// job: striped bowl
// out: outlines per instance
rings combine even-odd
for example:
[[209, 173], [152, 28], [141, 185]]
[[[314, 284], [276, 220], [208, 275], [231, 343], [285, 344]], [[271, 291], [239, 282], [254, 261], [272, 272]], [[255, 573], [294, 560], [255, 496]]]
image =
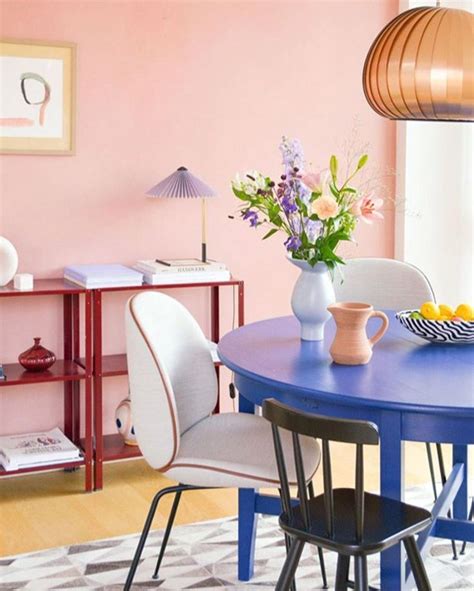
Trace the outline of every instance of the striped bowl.
[[438, 321], [422, 319], [416, 319], [410, 318], [410, 314], [419, 310], [405, 310], [397, 313], [396, 317], [405, 328], [416, 335], [430, 342], [449, 344], [474, 344], [474, 321]]

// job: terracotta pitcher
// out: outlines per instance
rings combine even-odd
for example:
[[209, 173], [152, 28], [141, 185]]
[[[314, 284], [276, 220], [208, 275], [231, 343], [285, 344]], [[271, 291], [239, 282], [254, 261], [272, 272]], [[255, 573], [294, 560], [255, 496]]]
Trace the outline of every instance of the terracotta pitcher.
[[[359, 365], [366, 364], [370, 361], [374, 344], [378, 342], [387, 330], [389, 321], [386, 315], [380, 311], [374, 311], [372, 305], [363, 303], [349, 302], [331, 304], [328, 309], [335, 319], [337, 329], [335, 338], [330, 349], [331, 356], [336, 363], [346, 365]], [[382, 326], [372, 338], [368, 338], [366, 331], [367, 321], [372, 317], [382, 318]]]

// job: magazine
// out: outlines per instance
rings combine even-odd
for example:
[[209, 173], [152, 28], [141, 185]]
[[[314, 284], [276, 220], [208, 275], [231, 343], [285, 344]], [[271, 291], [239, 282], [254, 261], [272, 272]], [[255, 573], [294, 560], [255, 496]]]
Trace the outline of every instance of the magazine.
[[0, 463], [6, 471], [12, 471], [47, 464], [61, 463], [77, 461], [81, 458], [81, 453], [78, 447], [71, 442], [62, 432], [59, 428], [55, 428], [49, 431], [6, 436], [0, 437]]

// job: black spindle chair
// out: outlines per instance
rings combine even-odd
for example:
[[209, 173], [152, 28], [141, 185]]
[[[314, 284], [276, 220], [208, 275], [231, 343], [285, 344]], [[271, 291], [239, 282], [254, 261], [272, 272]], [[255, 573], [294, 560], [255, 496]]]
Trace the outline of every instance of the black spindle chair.
[[[263, 405], [263, 416], [271, 422], [280, 481], [283, 510], [279, 520], [280, 526], [291, 542], [287, 558], [277, 583], [276, 591], [287, 591], [291, 586], [305, 542], [312, 544], [338, 553], [335, 591], [347, 591], [350, 559], [354, 557], [355, 573], [354, 587], [358, 591], [368, 591], [367, 556], [381, 551], [403, 541], [418, 590], [432, 591], [414, 536], [430, 525], [432, 519], [429, 511], [381, 496], [364, 492], [363, 445], [379, 445], [378, 427], [369, 422], [328, 418], [295, 410], [273, 399], [267, 399]], [[300, 435], [322, 439], [324, 493], [308, 499], [300, 446]], [[334, 489], [332, 483], [330, 441], [356, 444], [355, 489]], [[292, 432], [295, 465], [297, 474], [299, 504], [295, 506], [291, 502], [285, 461], [280, 440], [280, 428]]]

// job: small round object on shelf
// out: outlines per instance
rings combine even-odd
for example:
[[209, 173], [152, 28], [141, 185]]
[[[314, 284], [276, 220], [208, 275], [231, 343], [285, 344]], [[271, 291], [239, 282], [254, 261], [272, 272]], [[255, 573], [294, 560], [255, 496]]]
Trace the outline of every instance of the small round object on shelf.
[[447, 344], [474, 344], [474, 321], [446, 320], [430, 320], [416, 316], [416, 317], [411, 316], [417, 313], [417, 310], [405, 310], [397, 313], [396, 317], [405, 328], [414, 334], [432, 343]]
[[18, 360], [21, 365], [28, 371], [37, 372], [45, 371], [51, 367], [55, 363], [56, 359], [55, 354], [44, 347], [40, 344], [41, 338], [36, 336], [34, 339], [34, 345], [19, 355]]
[[12, 243], [4, 237], [0, 235], [0, 287], [7, 285], [13, 278], [18, 268], [18, 255], [16, 250]]
[[134, 446], [138, 445], [132, 421], [131, 404], [130, 397], [128, 397], [121, 401], [118, 406], [115, 413], [115, 421], [118, 431], [123, 438], [126, 445]]

